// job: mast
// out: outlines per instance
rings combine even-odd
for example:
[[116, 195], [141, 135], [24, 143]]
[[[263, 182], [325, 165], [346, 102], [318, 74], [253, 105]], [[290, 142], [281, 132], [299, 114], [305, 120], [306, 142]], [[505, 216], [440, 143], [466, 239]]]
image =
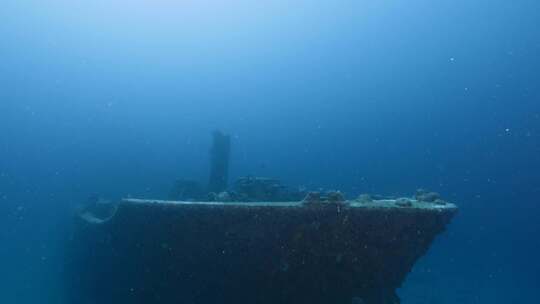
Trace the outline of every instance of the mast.
[[213, 141], [210, 153], [210, 173], [208, 185], [208, 191], [211, 192], [218, 193], [226, 190], [228, 182], [228, 175], [230, 151], [230, 136], [219, 131], [213, 131]]

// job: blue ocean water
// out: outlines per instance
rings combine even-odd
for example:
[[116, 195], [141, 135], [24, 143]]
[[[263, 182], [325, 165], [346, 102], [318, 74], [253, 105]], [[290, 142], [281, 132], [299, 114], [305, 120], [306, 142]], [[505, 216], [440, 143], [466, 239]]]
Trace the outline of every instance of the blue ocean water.
[[239, 1], [204, 0], [198, 1], [2, 1], [0, 7], [0, 270], [0, 303], [63, 303], [63, 248], [75, 207], [95, 193], [107, 197], [166, 197], [175, 179], [182, 177], [206, 179], [211, 131], [220, 129], [232, 135], [231, 178], [249, 174], [281, 178], [286, 184], [339, 189], [351, 197], [364, 192], [407, 196], [420, 187], [435, 190], [460, 207], [459, 215], [418, 263], [399, 292], [404, 303], [533, 303], [540, 283], [540, 215], [537, 202], [540, 193], [540, 5], [537, 1], [521, 0], [435, 1]]

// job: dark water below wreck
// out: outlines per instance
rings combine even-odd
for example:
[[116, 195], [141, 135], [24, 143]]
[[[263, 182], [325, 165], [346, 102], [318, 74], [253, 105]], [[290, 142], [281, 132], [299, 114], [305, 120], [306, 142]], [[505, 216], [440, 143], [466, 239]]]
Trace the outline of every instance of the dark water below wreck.
[[340, 189], [352, 197], [362, 192], [389, 194], [410, 194], [418, 187], [433, 189], [460, 206], [460, 214], [417, 265], [400, 292], [404, 303], [534, 303], [540, 282], [540, 223], [538, 200], [540, 190], [540, 5], [535, 1], [339, 1], [263, 2], [233, 1], [95, 1], [81, 4], [65, 1], [2, 1], [0, 28], [0, 242], [0, 303], [62, 303], [63, 243], [74, 207], [94, 193], [113, 198], [128, 196], [164, 198], [177, 177], [205, 178], [208, 170], [207, 159], [211, 131], [218, 128], [233, 135], [232, 178], [247, 174], [278, 177], [288, 184]]

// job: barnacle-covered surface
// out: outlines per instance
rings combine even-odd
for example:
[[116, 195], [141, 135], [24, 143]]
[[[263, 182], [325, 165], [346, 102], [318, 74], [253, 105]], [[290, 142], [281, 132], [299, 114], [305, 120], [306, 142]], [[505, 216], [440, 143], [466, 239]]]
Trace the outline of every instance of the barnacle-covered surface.
[[425, 253], [435, 236], [442, 232], [457, 210], [455, 204], [426, 202], [411, 198], [385, 199], [378, 200], [362, 198], [341, 202], [335, 194], [320, 201], [313, 199], [295, 202], [191, 202], [127, 199], [110, 206], [115, 209], [114, 216], [102, 221], [88, 221], [83, 217], [77, 217], [74, 233], [68, 247], [69, 261], [67, 271], [69, 290], [79, 303], [81, 294], [88, 303], [250, 303], [296, 303], [358, 303], [377, 304], [400, 303], [394, 289], [399, 287], [417, 259]]

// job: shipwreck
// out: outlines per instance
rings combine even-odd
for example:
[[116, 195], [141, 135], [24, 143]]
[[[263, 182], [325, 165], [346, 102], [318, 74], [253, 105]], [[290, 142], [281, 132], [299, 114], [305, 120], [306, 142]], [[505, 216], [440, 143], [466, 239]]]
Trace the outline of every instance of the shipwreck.
[[230, 138], [216, 131], [211, 152], [211, 171], [208, 185], [202, 186], [195, 181], [179, 180], [167, 200], [129, 198], [114, 202], [95, 200], [76, 215], [73, 233], [67, 247], [66, 281], [69, 299], [74, 303], [127, 304], [167, 303], [308, 304], [392, 304], [401, 302], [396, 292], [417, 260], [425, 253], [436, 236], [442, 232], [457, 212], [457, 206], [441, 199], [436, 193], [422, 190], [410, 197], [387, 197], [364, 195], [348, 200], [338, 191], [311, 192], [303, 190], [290, 190], [275, 179], [252, 177], [241, 178], [229, 189], [228, 176]]

